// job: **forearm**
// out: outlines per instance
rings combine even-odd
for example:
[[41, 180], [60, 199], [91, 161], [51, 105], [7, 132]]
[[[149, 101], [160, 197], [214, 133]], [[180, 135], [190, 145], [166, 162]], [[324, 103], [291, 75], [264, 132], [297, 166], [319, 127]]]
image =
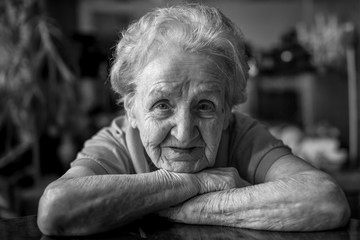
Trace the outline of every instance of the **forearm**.
[[325, 175], [321, 176], [312, 174], [311, 172], [303, 172], [290, 177], [266, 183], [248, 187], [209, 193], [198, 196], [186, 202], [177, 208], [163, 212], [163, 215], [170, 217], [174, 220], [194, 224], [199, 224], [222, 225], [254, 229], [262, 229], [286, 231], [301, 231], [320, 230], [337, 227], [343, 224], [348, 218], [349, 211], [346, 201], [340, 189]]
[[[55, 235], [78, 235], [89, 234], [108, 230], [125, 224], [148, 213], [177, 204], [184, 201], [197, 194], [198, 189], [194, 185], [175, 174], [161, 170], [152, 173], [129, 175], [111, 175], [89, 176], [71, 179], [62, 179], [49, 186], [45, 192], [39, 204], [39, 216], [48, 225], [43, 227], [43, 231]], [[54, 227], [51, 229], [46, 229], [49, 225]]]

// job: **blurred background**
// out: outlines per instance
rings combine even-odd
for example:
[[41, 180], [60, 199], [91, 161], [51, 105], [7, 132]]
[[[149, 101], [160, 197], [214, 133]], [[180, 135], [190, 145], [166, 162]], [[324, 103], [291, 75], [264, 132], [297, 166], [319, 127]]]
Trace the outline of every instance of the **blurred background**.
[[[182, 2], [177, 0], [1, 0], [0, 5], [0, 218], [7, 218], [37, 213], [37, 204], [45, 186], [65, 172], [85, 141], [123, 111], [122, 107], [116, 104], [116, 98], [109, 85], [108, 73], [113, 51], [121, 31], [130, 23], [154, 8]], [[274, 135], [292, 147], [293, 151], [318, 168], [328, 172], [336, 178], [345, 191], [351, 205], [353, 217], [359, 217], [360, 192], [359, 147], [359, 64], [360, 51], [358, 42], [360, 26], [360, 0], [203, 0], [187, 2], [199, 2], [219, 8], [242, 29], [246, 39], [248, 60], [251, 67], [248, 85], [248, 101], [238, 108], [266, 124]]]

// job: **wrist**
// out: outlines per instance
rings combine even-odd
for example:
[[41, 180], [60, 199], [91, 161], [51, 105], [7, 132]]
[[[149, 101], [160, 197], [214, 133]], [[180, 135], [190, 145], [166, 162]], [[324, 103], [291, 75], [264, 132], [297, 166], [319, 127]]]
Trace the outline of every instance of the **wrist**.
[[175, 189], [180, 190], [180, 189], [184, 191], [192, 196], [198, 195], [200, 192], [201, 188], [198, 179], [195, 175], [196, 174], [186, 173], [180, 173], [172, 172], [162, 169], [160, 169], [156, 171], [158, 178], [161, 178], [163, 182], [164, 180], [166, 184], [170, 184], [174, 190]]

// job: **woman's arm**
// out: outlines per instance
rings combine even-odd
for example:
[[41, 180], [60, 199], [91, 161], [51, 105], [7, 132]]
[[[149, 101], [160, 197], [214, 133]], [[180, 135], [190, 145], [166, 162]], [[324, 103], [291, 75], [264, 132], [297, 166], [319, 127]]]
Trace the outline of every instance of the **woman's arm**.
[[200, 193], [234, 188], [236, 184], [234, 175], [235, 171], [229, 171], [226, 169], [220, 169], [215, 172], [206, 174], [202, 173], [196, 174], [183, 174], [173, 173], [163, 170], [143, 174], [121, 175], [96, 175], [89, 169], [85, 167], [73, 167], [65, 175], [48, 186], [45, 191], [39, 203], [38, 220], [38, 225], [41, 231], [46, 235], [86, 235], [106, 231], [120, 226], [130, 222], [146, 214], [178, 204]]
[[46, 189], [39, 203], [38, 220], [38, 224], [41, 231], [47, 235], [85, 235], [105, 231], [125, 224], [150, 212], [182, 202], [197, 194], [199, 190], [190, 175], [182, 174], [174, 174], [161, 170], [152, 173], [131, 175], [91, 175], [91, 170], [83, 167], [76, 167], [71, 169], [61, 178], [49, 185]]
[[187, 201], [179, 206], [161, 211], [160, 215], [164, 216], [176, 221], [194, 224], [204, 224], [234, 226], [244, 228], [268, 230], [289, 231], [308, 231], [329, 229], [338, 227], [343, 225], [349, 220], [349, 207], [346, 199], [342, 191], [330, 176], [313, 168], [301, 160], [291, 155], [278, 159], [267, 173], [265, 183], [247, 187], [209, 193], [198, 196]]

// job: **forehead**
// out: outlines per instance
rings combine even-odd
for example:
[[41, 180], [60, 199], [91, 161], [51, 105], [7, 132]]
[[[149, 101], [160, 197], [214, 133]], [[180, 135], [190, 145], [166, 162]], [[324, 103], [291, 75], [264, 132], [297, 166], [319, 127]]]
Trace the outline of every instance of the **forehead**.
[[155, 94], [159, 92], [181, 92], [185, 86], [186, 87], [202, 92], [211, 92], [218, 91], [223, 92], [225, 83], [225, 75], [223, 71], [222, 63], [220, 59], [196, 54], [178, 53], [170, 53], [172, 52], [159, 56], [149, 63], [140, 74], [137, 82], [139, 89], [148, 93]]

